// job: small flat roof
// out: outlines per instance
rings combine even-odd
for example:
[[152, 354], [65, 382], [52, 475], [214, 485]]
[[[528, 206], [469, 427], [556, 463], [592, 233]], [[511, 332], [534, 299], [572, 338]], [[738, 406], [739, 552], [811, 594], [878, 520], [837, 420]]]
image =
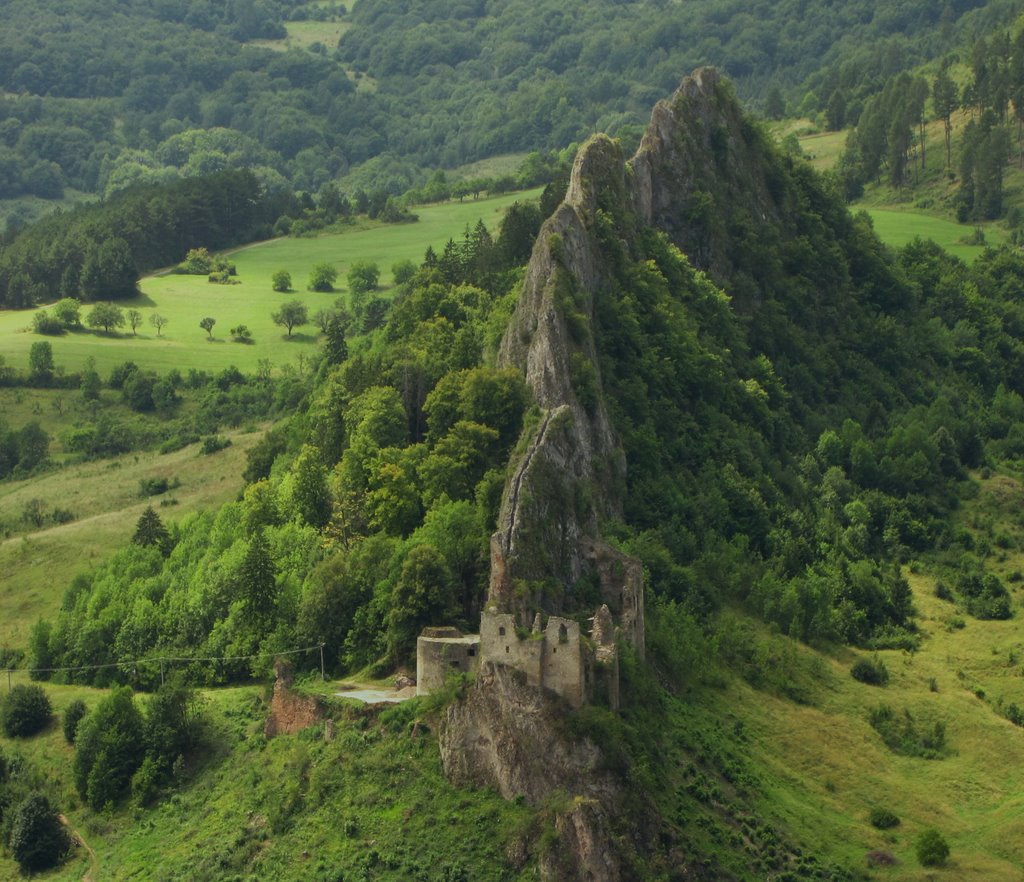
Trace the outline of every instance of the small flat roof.
[[479, 635], [463, 635], [458, 637], [442, 637], [420, 636], [418, 640], [434, 643], [455, 644], [462, 644], [467, 645], [479, 643], [480, 639]]

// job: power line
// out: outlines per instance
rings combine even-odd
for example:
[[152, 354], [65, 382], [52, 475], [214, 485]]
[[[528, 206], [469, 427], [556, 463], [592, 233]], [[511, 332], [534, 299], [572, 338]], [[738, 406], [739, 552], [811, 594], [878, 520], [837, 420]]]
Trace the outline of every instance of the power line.
[[324, 671], [323, 649], [325, 644], [321, 643], [304, 648], [246, 655], [207, 657], [163, 656], [89, 665], [61, 667], [22, 668], [7, 668], [3, 669], [7, 675], [9, 691], [11, 687], [11, 678], [13, 673], [26, 673], [30, 675], [38, 673], [75, 673], [84, 671], [135, 666], [142, 664], [159, 664], [161, 668], [161, 681], [163, 681], [163, 664], [170, 662], [197, 662], [240, 661], [300, 654], [319, 650], [321, 657], [321, 666], [322, 676], [325, 676]]

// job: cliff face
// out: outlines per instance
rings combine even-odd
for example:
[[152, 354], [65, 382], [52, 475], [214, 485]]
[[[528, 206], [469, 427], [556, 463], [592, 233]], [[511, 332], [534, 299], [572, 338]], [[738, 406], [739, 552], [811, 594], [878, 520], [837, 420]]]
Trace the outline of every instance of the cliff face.
[[[743, 266], [743, 256], [737, 253], [734, 225], [738, 206], [742, 206], [743, 222], [761, 228], [785, 224], [788, 217], [799, 213], [769, 171], [774, 167], [760, 132], [750, 124], [717, 71], [706, 67], [685, 78], [676, 93], [656, 105], [636, 155], [629, 162], [630, 197], [639, 221], [665, 233], [696, 266], [708, 272], [717, 283], [733, 278]], [[741, 308], [757, 304], [739, 302]]]
[[[699, 265], [718, 277], [734, 276], [738, 264], [727, 232], [713, 215], [719, 202], [736, 196], [754, 219], [782, 219], [785, 209], [762, 170], [760, 136], [749, 128], [714, 71], [704, 69], [687, 78], [672, 98], [657, 105], [638, 153], [627, 165], [616, 143], [601, 135], [590, 139], [577, 154], [565, 200], [543, 225], [526, 272], [522, 293], [499, 350], [499, 364], [522, 370], [540, 408], [540, 417], [525, 430], [512, 464], [491, 549], [492, 563], [488, 606], [527, 627], [537, 611], [573, 615], [592, 607], [596, 594], [607, 607], [591, 639], [609, 653], [608, 631], [625, 638], [642, 657], [644, 642], [642, 569], [638, 561], [611, 548], [600, 536], [603, 522], [621, 515], [626, 463], [605, 405], [593, 325], [595, 298], [610, 288], [612, 258], [602, 246], [611, 230], [626, 254], [644, 226], [663, 232]], [[574, 741], [564, 725], [565, 705], [527, 684], [525, 676], [497, 658], [483, 660], [477, 681], [464, 700], [450, 707], [440, 733], [445, 772], [457, 783], [491, 786], [506, 796], [541, 806], [557, 792], [570, 802], [552, 818], [562, 857], [540, 856], [544, 879], [616, 882], [627, 875], [624, 848], [644, 851], [644, 837], [659, 830], [658, 818], [621, 818], [626, 783], [603, 769], [601, 753], [590, 741]]]
[[[601, 258], [591, 231], [595, 209], [594, 181], [609, 182], [619, 201], [625, 198], [624, 164], [618, 146], [603, 136], [591, 140], [577, 157], [566, 200], [543, 225], [528, 266], [519, 305], [502, 341], [498, 363], [521, 369], [543, 413], [540, 421], [531, 431], [506, 491], [495, 537], [490, 600], [502, 610], [520, 612], [525, 621], [533, 608], [554, 612], [573, 609], [572, 596], [564, 596], [559, 588], [570, 589], [589, 570], [580, 543], [599, 535], [601, 519], [620, 514], [625, 462], [602, 399], [594, 340], [589, 328], [593, 311], [593, 294], [602, 279]], [[524, 592], [514, 582], [537, 582], [532, 591]]]
[[519, 673], [503, 665], [484, 664], [465, 701], [449, 706], [442, 728], [442, 760], [446, 776], [458, 785], [492, 787], [508, 799], [520, 798], [541, 809], [555, 792], [563, 796], [550, 819], [559, 845], [537, 856], [543, 879], [552, 880], [590, 879], [617, 882], [625, 876], [612, 834], [621, 806], [622, 788], [611, 774], [601, 771], [601, 752], [588, 740], [579, 741], [566, 738], [565, 708], [540, 691], [527, 686]]
[[501, 344], [499, 364], [521, 368], [541, 409], [541, 419], [524, 436], [502, 504], [498, 530], [493, 537], [489, 606], [516, 614], [525, 626], [536, 611], [575, 613], [594, 600], [591, 585], [621, 623], [623, 635], [643, 654], [643, 590], [640, 564], [615, 551], [601, 540], [601, 522], [621, 515], [626, 465], [602, 396], [599, 362], [592, 330], [594, 297], [605, 279], [604, 259], [594, 229], [600, 211], [631, 212], [626, 167], [619, 147], [606, 136], [595, 136], [581, 149], [575, 161], [565, 201], [544, 224], [534, 248], [518, 306]]

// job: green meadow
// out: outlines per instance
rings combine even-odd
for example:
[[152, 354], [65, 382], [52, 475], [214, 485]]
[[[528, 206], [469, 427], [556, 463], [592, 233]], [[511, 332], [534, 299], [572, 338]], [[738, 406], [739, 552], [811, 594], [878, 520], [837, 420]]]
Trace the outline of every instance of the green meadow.
[[830, 169], [835, 165], [844, 149], [848, 132], [843, 130], [838, 132], [818, 132], [797, 136], [802, 149], [813, 167], [821, 172]]
[[[364, 227], [311, 238], [281, 238], [246, 246], [230, 254], [238, 267], [237, 285], [215, 285], [202, 277], [158, 273], [141, 280], [139, 297], [118, 302], [121, 307], [139, 309], [144, 319], [136, 337], [126, 328], [112, 336], [85, 330], [56, 337], [42, 337], [31, 332], [33, 310], [0, 312], [0, 350], [9, 365], [25, 369], [31, 344], [43, 339], [51, 341], [56, 364], [70, 371], [80, 369], [88, 357], [94, 357], [101, 375], [128, 359], [162, 373], [175, 368], [184, 372], [190, 368], [218, 371], [231, 365], [251, 372], [261, 359], [268, 359], [274, 367], [297, 363], [300, 355], [314, 353], [319, 332], [312, 324], [295, 329], [290, 339], [270, 317], [283, 301], [298, 299], [307, 305], [311, 317], [317, 310], [331, 307], [337, 298], [347, 298], [346, 273], [354, 260], [374, 261], [381, 268], [381, 296], [387, 296], [392, 284], [390, 268], [405, 258], [419, 263], [429, 245], [440, 253], [449, 237], [457, 239], [480, 218], [495, 232], [506, 208], [514, 202], [538, 198], [540, 189], [488, 198], [417, 207], [418, 223]], [[313, 266], [328, 262], [338, 269], [339, 276], [334, 293], [316, 293], [305, 290]], [[272, 291], [271, 275], [282, 268], [291, 274], [293, 291], [283, 294]], [[230, 328], [244, 323], [254, 335], [251, 344], [231, 342]], [[159, 338], [148, 320], [156, 312], [170, 320]], [[216, 319], [211, 340], [198, 324], [206, 316]]]
[[340, 38], [351, 26], [349, 22], [335, 21], [320, 21], [310, 20], [304, 21], [285, 22], [284, 26], [287, 32], [287, 36], [277, 40], [250, 40], [249, 44], [279, 51], [296, 50], [305, 50], [317, 44], [332, 50], [336, 47]]
[[[931, 239], [948, 251], [967, 262], [971, 262], [983, 252], [985, 245], [965, 244], [975, 231], [975, 225], [963, 224], [915, 211], [871, 207], [865, 209], [872, 219], [875, 231], [882, 240], [893, 247], [902, 247], [915, 238]], [[986, 245], [997, 246], [1005, 240], [1007, 231], [992, 224], [980, 225], [984, 232]]]
[[[249, 429], [223, 433], [233, 444], [212, 455], [200, 455], [198, 442], [166, 455], [150, 452], [127, 453], [113, 458], [80, 463], [44, 472], [25, 480], [0, 482], [0, 512], [13, 521], [32, 499], [44, 500], [47, 510], [57, 507], [73, 512], [74, 521], [23, 532], [0, 541], [0, 648], [26, 647], [29, 630], [39, 617], [55, 616], [65, 590], [74, 576], [97, 567], [130, 541], [136, 522], [148, 505], [154, 505], [164, 522], [177, 521], [190, 512], [214, 509], [234, 499], [245, 485], [241, 475], [246, 463], [245, 453], [262, 437], [262, 432]], [[140, 481], [165, 478], [174, 489], [149, 499], [140, 495]]]

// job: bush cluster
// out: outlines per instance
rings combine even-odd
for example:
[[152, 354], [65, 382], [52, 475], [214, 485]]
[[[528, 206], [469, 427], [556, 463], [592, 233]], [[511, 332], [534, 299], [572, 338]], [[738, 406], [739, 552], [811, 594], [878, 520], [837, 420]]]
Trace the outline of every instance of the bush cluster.
[[869, 817], [870, 823], [876, 828], [881, 830], [890, 829], [900, 824], [900, 820], [898, 816], [890, 810], [880, 807], [876, 807], [871, 810]]
[[888, 683], [889, 675], [887, 668], [883, 661], [876, 655], [870, 659], [864, 658], [858, 659], [851, 668], [851, 674], [854, 679], [865, 684], [883, 686]]
[[7, 737], [27, 737], [37, 733], [47, 726], [52, 715], [52, 709], [46, 693], [41, 686], [18, 684], [0, 702], [0, 726]]

